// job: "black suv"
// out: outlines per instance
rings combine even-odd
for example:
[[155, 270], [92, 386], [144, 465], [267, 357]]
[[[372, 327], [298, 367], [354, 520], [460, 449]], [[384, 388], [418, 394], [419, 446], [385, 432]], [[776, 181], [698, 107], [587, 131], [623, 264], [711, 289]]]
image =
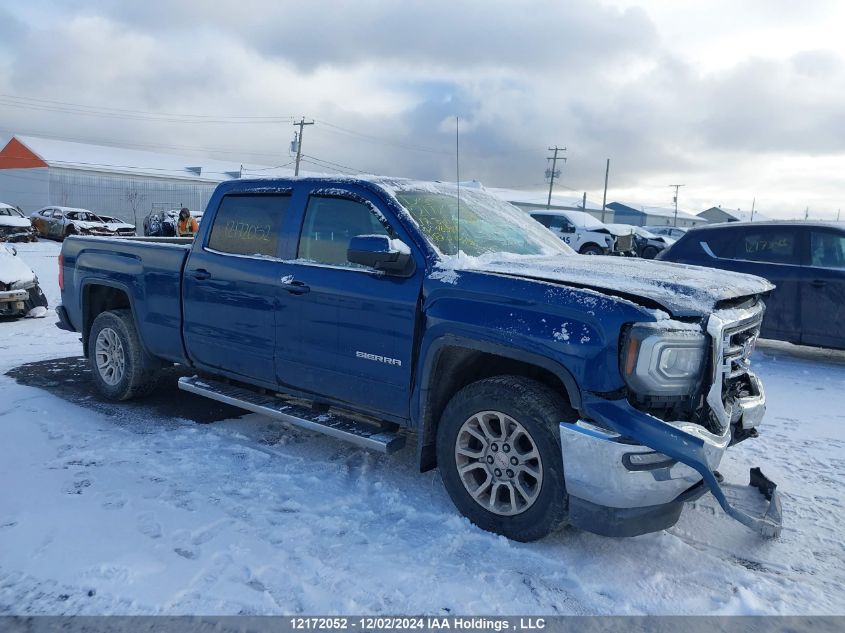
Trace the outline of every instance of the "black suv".
[[761, 336], [806, 345], [845, 349], [845, 223], [797, 222], [756, 222], [720, 224], [694, 228], [658, 257], [664, 261], [693, 264], [752, 274], [766, 278], [777, 286], [768, 300]]

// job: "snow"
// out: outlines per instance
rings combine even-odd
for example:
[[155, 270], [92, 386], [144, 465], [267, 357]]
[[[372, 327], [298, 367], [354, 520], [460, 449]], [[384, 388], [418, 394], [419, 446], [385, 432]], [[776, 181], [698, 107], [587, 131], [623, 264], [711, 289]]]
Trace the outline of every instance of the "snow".
[[472, 270], [497, 274], [514, 275], [564, 284], [587, 286], [612, 293], [623, 293], [650, 298], [678, 316], [702, 315], [709, 312], [718, 301], [765, 292], [771, 289], [771, 284], [764, 279], [750, 275], [681, 264], [632, 258], [575, 255], [554, 257], [516, 255], [504, 253], [490, 253], [475, 257], [462, 253], [440, 259], [437, 270]]
[[670, 530], [629, 539], [604, 538], [568, 528], [536, 544], [519, 544], [477, 529], [455, 511], [436, 472], [417, 473], [413, 444], [391, 457], [378, 455], [252, 414], [203, 426], [182, 418], [163, 419], [133, 414], [133, 403], [94, 409], [15, 382], [4, 373], [26, 362], [79, 355], [78, 334], [55, 329], [53, 310], [59, 299], [55, 270], [59, 244], [44, 241], [17, 246], [38, 274], [52, 310], [46, 319], [0, 322], [0, 603], [0, 614], [267, 614], [271, 613], [486, 614], [842, 614], [845, 609], [845, 549], [841, 519], [845, 502], [845, 418], [841, 395], [845, 386], [845, 354], [763, 342], [752, 359], [766, 386], [770, 406], [759, 437], [730, 449], [720, 469], [728, 481], [746, 484], [749, 466], [760, 465], [782, 492], [786, 527], [779, 540], [763, 540], [723, 514], [709, 494], [685, 509], [679, 523]]
[[[227, 161], [193, 157], [188, 157], [171, 154], [67, 141], [52, 138], [24, 135], [15, 135], [19, 141], [50, 166], [68, 169], [76, 169], [114, 173], [143, 174], [165, 178], [185, 179], [199, 181], [218, 182], [242, 177], [249, 178], [257, 176], [270, 177], [293, 177], [294, 170], [285, 168], [251, 164], [238, 160]], [[304, 175], [311, 175], [306, 172], [300, 172]]]
[[34, 280], [36, 276], [31, 267], [23, 258], [20, 254], [15, 255], [15, 251], [21, 252], [19, 246], [15, 246], [4, 243], [0, 243], [0, 283], [10, 285], [16, 282], [30, 283]]

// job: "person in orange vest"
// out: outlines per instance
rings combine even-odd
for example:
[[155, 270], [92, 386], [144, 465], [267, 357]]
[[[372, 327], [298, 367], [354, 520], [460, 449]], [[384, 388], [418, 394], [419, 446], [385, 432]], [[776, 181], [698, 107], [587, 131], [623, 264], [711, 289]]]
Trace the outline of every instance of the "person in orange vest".
[[177, 225], [177, 237], [193, 237], [198, 230], [198, 223], [196, 219], [192, 217], [190, 211], [187, 207], [183, 207], [179, 213], [179, 219]]

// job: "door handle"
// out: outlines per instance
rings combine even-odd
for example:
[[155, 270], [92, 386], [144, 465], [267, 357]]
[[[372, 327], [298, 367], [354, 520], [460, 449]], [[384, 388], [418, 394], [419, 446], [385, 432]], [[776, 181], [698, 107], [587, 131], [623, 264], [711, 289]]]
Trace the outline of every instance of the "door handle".
[[310, 287], [302, 281], [292, 280], [286, 277], [281, 281], [282, 288], [292, 294], [299, 295], [310, 293]]
[[811, 285], [815, 288], [822, 288], [826, 286], [827, 282], [823, 280], [812, 280]]
[[211, 277], [211, 273], [204, 269], [197, 269], [193, 271], [192, 270], [191, 274], [195, 279], [200, 280], [206, 280]]

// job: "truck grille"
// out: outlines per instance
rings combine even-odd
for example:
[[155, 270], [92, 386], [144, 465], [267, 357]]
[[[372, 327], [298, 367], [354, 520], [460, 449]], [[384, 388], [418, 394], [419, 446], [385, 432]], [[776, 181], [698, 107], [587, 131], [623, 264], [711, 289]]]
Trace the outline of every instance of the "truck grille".
[[707, 400], [719, 431], [725, 431], [732, 422], [734, 407], [733, 403], [735, 392], [742, 389], [742, 380], [750, 371], [749, 357], [753, 351], [759, 334], [764, 312], [764, 304], [760, 302], [755, 306], [745, 309], [734, 309], [714, 313], [709, 319], [707, 328], [712, 340], [713, 350], [713, 371], [711, 387], [707, 396]]
[[623, 235], [617, 236], [616, 241], [616, 247], [617, 251], [624, 252], [629, 251], [633, 249], [633, 234]]

